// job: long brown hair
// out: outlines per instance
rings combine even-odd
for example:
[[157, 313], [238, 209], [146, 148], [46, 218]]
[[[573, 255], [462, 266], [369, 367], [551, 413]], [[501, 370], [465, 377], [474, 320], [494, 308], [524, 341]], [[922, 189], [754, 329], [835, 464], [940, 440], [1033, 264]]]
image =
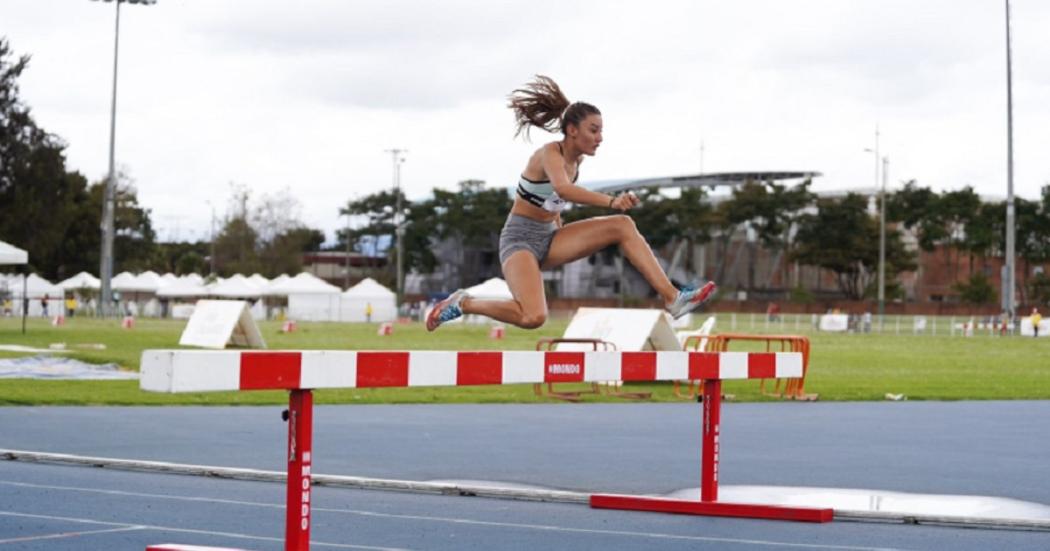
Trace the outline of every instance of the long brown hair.
[[530, 127], [536, 127], [553, 133], [560, 130], [563, 134], [568, 126], [578, 126], [588, 115], [595, 114], [600, 115], [600, 111], [593, 105], [583, 102], [570, 103], [556, 82], [547, 76], [536, 75], [535, 79], [519, 89], [514, 90], [509, 97], [508, 107], [514, 111], [516, 122], [515, 138], [524, 132], [528, 140]]

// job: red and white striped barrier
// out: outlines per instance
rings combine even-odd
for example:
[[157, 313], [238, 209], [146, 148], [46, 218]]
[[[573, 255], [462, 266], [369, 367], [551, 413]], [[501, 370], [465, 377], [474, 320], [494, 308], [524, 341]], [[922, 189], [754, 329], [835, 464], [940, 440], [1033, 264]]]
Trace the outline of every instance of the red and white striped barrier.
[[[702, 414], [701, 501], [690, 501], [623, 495], [591, 495], [591, 507], [693, 514], [826, 522], [832, 519], [833, 510], [717, 502], [719, 450], [721, 383], [722, 379], [799, 378], [804, 371], [801, 352], [630, 352], [608, 351], [582, 352], [540, 351], [261, 351], [149, 350], [142, 355], [140, 385], [143, 390], [174, 393], [189, 392], [289, 389], [285, 550], [306, 551], [310, 548], [312, 468], [312, 390], [324, 388], [494, 385], [527, 383], [704, 380]], [[154, 546], [149, 549], [194, 549], [190, 547]]]
[[668, 381], [679, 380], [788, 378], [802, 376], [802, 359], [799, 353], [699, 352], [676, 351], [646, 352], [470, 351], [248, 351], [148, 350], [143, 353], [141, 365], [141, 388], [148, 391], [172, 393], [247, 390], [492, 385], [527, 383], [593, 382], [614, 380], [631, 381]]

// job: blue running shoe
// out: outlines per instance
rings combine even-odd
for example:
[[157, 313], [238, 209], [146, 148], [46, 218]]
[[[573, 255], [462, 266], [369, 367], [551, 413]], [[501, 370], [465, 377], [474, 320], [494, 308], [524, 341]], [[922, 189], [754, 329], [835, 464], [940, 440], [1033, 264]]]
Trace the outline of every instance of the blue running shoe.
[[431, 332], [435, 330], [442, 324], [456, 319], [462, 316], [463, 314], [460, 304], [463, 299], [469, 297], [464, 290], [460, 289], [455, 292], [443, 301], [437, 303], [427, 316], [426, 325], [427, 330]]
[[675, 320], [692, 311], [706, 302], [712, 297], [717, 287], [714, 282], [709, 281], [699, 289], [688, 287], [681, 288], [675, 300], [666, 308]]

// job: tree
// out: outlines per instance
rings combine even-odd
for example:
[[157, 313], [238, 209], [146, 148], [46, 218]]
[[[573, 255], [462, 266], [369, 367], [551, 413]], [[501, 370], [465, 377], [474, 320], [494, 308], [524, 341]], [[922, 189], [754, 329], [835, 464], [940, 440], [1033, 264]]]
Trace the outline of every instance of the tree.
[[964, 302], [977, 305], [988, 304], [994, 302], [998, 294], [997, 290], [993, 287], [988, 277], [979, 272], [974, 274], [965, 282], [957, 283], [953, 285], [953, 289], [959, 293], [960, 299]]
[[907, 229], [915, 232], [920, 248], [928, 252], [935, 250], [937, 244], [949, 236], [941, 217], [938, 196], [928, 188], [919, 187], [915, 179], [905, 183], [903, 188], [887, 196], [887, 220], [891, 222], [900, 222]]
[[[797, 247], [792, 257], [802, 263], [827, 269], [835, 273], [840, 290], [850, 299], [861, 299], [872, 291], [879, 258], [879, 224], [867, 211], [867, 197], [851, 193], [842, 199], [830, 198], [819, 199], [817, 203], [817, 213], [804, 215], [801, 220], [797, 238]], [[893, 281], [897, 273], [916, 268], [911, 254], [907, 252], [898, 232], [894, 230], [886, 230], [886, 263], [887, 281]]]
[[0, 38], [0, 239], [11, 241], [28, 251], [32, 269], [44, 272], [45, 276], [52, 277], [56, 274], [54, 262], [61, 257], [60, 247], [74, 206], [72, 197], [84, 187], [83, 178], [66, 172], [64, 153], [65, 143], [58, 137], [37, 126], [29, 107], [20, 102], [17, 80], [28, 66], [29, 56], [12, 59], [12, 52], [6, 39]]
[[312, 251], [319, 250], [325, 239], [324, 233], [319, 230], [303, 227], [293, 227], [273, 237], [270, 241], [263, 243], [259, 256], [264, 276], [273, 277], [283, 273], [297, 273], [303, 270], [302, 253]]
[[[19, 100], [17, 79], [28, 66], [29, 56], [24, 56], [12, 61], [10, 48], [6, 40], [0, 38], [0, 239], [11, 241], [29, 252], [31, 267], [50, 279], [61, 279], [82, 271], [96, 272], [99, 266], [100, 230], [103, 183], [89, 185], [84, 175], [66, 170], [64, 152], [66, 144], [58, 137], [37, 126], [28, 107]], [[148, 268], [155, 259], [155, 238], [148, 210], [138, 205], [133, 182], [124, 173], [117, 175], [114, 252], [116, 270], [139, 270]]]

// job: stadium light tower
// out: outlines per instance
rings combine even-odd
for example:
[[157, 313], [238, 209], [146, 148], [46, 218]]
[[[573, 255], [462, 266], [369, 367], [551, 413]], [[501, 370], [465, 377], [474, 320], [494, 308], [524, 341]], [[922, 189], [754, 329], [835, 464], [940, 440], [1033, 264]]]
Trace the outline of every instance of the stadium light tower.
[[1002, 304], [1004, 310], [1012, 323], [1015, 315], [1016, 306], [1014, 302], [1015, 288], [1015, 208], [1013, 178], [1013, 135], [1012, 112], [1012, 75], [1010, 13], [1010, 0], [1005, 0], [1006, 37], [1007, 101], [1007, 189], [1006, 222], [1005, 281], [1002, 287], [1003, 291]]
[[401, 196], [401, 164], [405, 161], [404, 154], [408, 152], [408, 149], [393, 148], [386, 151], [392, 154], [393, 164], [393, 173], [395, 200], [394, 224], [395, 228], [397, 265], [396, 282], [396, 293], [399, 306], [404, 299], [404, 254], [403, 241], [404, 227]]
[[[865, 148], [865, 152], [873, 153], [875, 157], [875, 185], [879, 192], [879, 203], [880, 231], [878, 270], [877, 293], [879, 324], [881, 331], [885, 302], [885, 268], [886, 246], [886, 224], [885, 220], [886, 210], [886, 170], [889, 162], [888, 157], [879, 157], [879, 141], [880, 133], [878, 125], [876, 125], [875, 136], [875, 150]], [[881, 188], [880, 185], [880, 163], [882, 168]]]
[[[114, 54], [111, 105], [109, 152], [108, 170], [103, 197], [102, 231], [102, 238], [100, 260], [100, 299], [98, 307], [98, 315], [103, 316], [109, 314], [111, 309], [112, 295], [111, 283], [113, 267], [114, 220], [116, 179], [115, 172], [115, 127], [120, 21], [120, 4], [125, 3], [148, 5], [156, 4], [156, 0], [116, 0], [114, 43]], [[115, 0], [102, 0], [108, 2]]]

